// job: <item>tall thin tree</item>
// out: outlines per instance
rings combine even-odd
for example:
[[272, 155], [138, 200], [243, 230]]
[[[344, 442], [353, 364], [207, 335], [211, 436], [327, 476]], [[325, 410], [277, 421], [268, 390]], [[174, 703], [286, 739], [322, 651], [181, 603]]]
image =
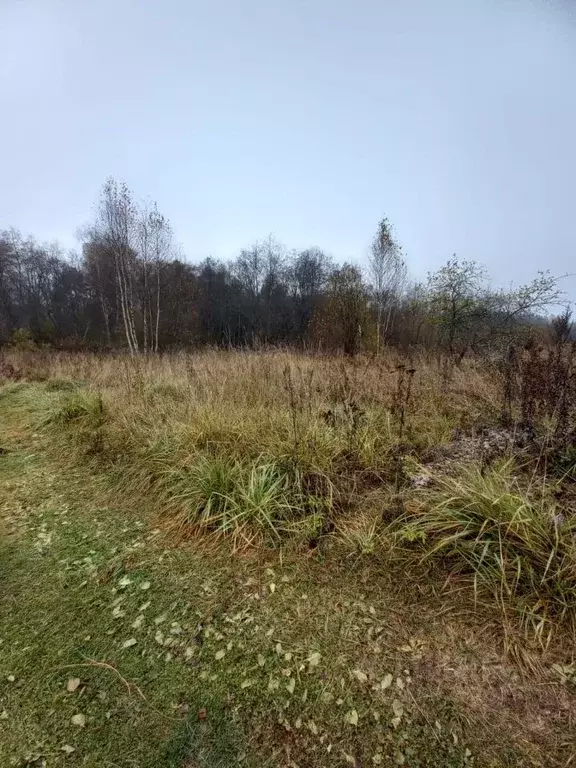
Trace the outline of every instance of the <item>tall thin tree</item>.
[[383, 218], [379, 223], [377, 232], [371, 245], [368, 262], [370, 280], [372, 284], [373, 294], [376, 305], [377, 323], [377, 335], [376, 342], [378, 355], [380, 351], [383, 335], [389, 326], [393, 307], [393, 301], [406, 278], [407, 271], [401, 248], [394, 237], [392, 227], [387, 218]]

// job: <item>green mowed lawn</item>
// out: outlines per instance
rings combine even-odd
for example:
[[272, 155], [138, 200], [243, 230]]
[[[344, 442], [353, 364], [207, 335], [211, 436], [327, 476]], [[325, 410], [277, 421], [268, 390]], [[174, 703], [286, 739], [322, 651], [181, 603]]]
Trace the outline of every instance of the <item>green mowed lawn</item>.
[[20, 384], [0, 390], [0, 762], [2, 766], [61, 766], [191, 768], [239, 766], [435, 766], [564, 765], [573, 752], [563, 689], [562, 712], [551, 709], [543, 728], [534, 722], [532, 705], [540, 707], [541, 686], [521, 680], [515, 668], [502, 660], [492, 626], [475, 617], [473, 606], [437, 595], [434, 582], [394, 573], [383, 559], [352, 557], [329, 549], [320, 559], [299, 551], [259, 550], [233, 555], [225, 541], [180, 542], [168, 537], [151, 500], [135, 503], [112, 490], [107, 474], [81, 462], [63, 461], [64, 447], [40, 427], [46, 410], [62, 394], [42, 384]]

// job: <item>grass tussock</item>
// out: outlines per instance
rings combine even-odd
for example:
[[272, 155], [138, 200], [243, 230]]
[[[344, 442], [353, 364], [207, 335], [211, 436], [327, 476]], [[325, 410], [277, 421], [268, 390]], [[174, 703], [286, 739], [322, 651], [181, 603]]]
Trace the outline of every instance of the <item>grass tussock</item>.
[[[45, 423], [63, 426], [75, 423], [81, 424], [86, 427], [93, 426], [101, 422], [103, 415], [103, 406], [102, 399], [98, 394], [88, 391], [79, 391], [65, 396], [56, 406], [53, 411], [46, 416]], [[62, 390], [59, 385], [55, 388], [47, 385], [47, 390], [58, 392], [62, 391], [67, 392], [68, 388]]]
[[400, 538], [425, 545], [425, 558], [440, 558], [456, 574], [471, 574], [476, 590], [482, 589], [491, 591], [502, 606], [513, 604], [520, 615], [522, 622], [544, 643], [548, 642], [552, 631], [558, 622], [568, 622], [573, 632], [576, 626], [576, 518], [567, 516], [547, 492], [524, 485], [512, 459], [484, 471], [480, 465], [461, 466], [455, 476], [438, 477], [433, 487], [421, 494], [415, 511], [406, 516], [400, 529]]
[[168, 513], [172, 512], [173, 524], [182, 529], [187, 527], [232, 535], [239, 543], [250, 543], [256, 540], [278, 543], [284, 535], [297, 532], [314, 532], [319, 523], [319, 515], [314, 511], [322, 502], [304, 492], [301, 477], [297, 470], [284, 467], [263, 457], [258, 460], [242, 462], [228, 457], [197, 454], [185, 467], [175, 468], [165, 456], [161, 460], [157, 455], [151, 460], [155, 463], [154, 486], [166, 500]]

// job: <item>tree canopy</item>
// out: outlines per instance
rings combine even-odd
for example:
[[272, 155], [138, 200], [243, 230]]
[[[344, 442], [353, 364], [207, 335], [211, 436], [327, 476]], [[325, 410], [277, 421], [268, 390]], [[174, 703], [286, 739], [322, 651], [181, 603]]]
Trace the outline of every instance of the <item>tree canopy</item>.
[[42, 244], [13, 230], [0, 231], [0, 343], [48, 344], [59, 347], [125, 348], [133, 354], [157, 352], [168, 348], [207, 345], [232, 345], [295, 344], [314, 349], [339, 350], [351, 355], [363, 349], [377, 354], [383, 344], [435, 347], [444, 350], [458, 362], [464, 355], [504, 345], [513, 334], [533, 328], [538, 315], [549, 311], [563, 299], [557, 278], [542, 271], [528, 284], [503, 290], [491, 288], [485, 269], [477, 263], [452, 257], [423, 284], [410, 281], [404, 253], [387, 218], [378, 223], [364, 271], [352, 263], [336, 264], [326, 252], [315, 246], [292, 252], [270, 235], [240, 249], [237, 257], [225, 262], [208, 257], [195, 264], [183, 258], [176, 247], [171, 224], [155, 203], [138, 204], [128, 186], [110, 178], [103, 185], [94, 221], [82, 231], [81, 256], [65, 252], [56, 244]]

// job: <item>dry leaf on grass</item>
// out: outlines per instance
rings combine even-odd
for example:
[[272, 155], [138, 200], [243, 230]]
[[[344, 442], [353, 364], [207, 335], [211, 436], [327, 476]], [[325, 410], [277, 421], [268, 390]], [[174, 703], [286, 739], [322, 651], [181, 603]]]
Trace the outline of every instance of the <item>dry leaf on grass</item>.
[[71, 719], [71, 723], [79, 727], [84, 727], [86, 723], [86, 719], [84, 715], [80, 713], [73, 715]]
[[392, 674], [388, 673], [384, 677], [381, 682], [381, 686], [382, 690], [384, 690], [390, 687], [392, 683], [393, 678]]
[[354, 726], [358, 726], [358, 715], [357, 710], [353, 709], [345, 714], [345, 722], [350, 725]]

